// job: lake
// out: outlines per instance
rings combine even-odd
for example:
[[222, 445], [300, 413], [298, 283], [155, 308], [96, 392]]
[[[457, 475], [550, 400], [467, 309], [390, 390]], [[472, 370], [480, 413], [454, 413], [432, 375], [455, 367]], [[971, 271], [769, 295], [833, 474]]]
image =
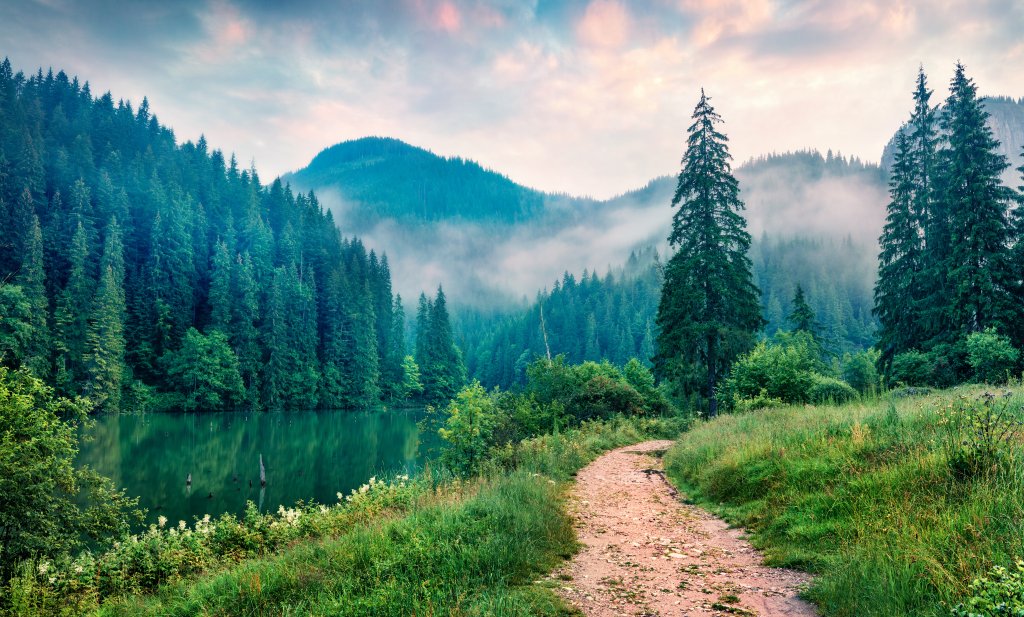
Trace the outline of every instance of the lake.
[[[167, 413], [100, 415], [82, 443], [77, 463], [89, 465], [132, 495], [140, 497], [140, 506], [147, 509], [147, 524], [163, 514], [173, 523], [209, 514], [215, 517], [223, 512], [242, 513], [248, 499], [260, 505], [264, 513], [300, 500], [335, 503], [338, 491], [347, 494], [373, 477], [396, 473], [413, 473], [425, 461], [420, 452], [418, 422], [423, 416], [422, 408], [373, 412], [317, 411], [278, 413], [235, 412], [219, 413]], [[266, 468], [267, 487], [260, 489], [260, 455]], [[185, 482], [191, 473], [191, 487]]]

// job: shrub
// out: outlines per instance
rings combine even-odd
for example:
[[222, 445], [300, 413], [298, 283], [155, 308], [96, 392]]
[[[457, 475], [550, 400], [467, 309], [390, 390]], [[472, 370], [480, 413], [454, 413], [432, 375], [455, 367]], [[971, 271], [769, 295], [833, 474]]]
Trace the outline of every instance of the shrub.
[[493, 430], [496, 423], [495, 405], [493, 400], [479, 382], [475, 382], [463, 388], [449, 404], [444, 412], [445, 416], [444, 426], [439, 430], [439, 435], [449, 444], [443, 450], [441, 459], [451, 470], [467, 475], [477, 470], [491, 444]]
[[[114, 488], [111, 482], [86, 468], [75, 468], [74, 461], [77, 452], [80, 426], [88, 423], [86, 403], [55, 397], [53, 390], [29, 373], [0, 367], [0, 589], [15, 573], [22, 561], [30, 560], [36, 563], [67, 557], [88, 541], [103, 543], [113, 536], [126, 531], [131, 523], [142, 516], [135, 508], [137, 502]], [[0, 592], [0, 610], [5, 602]]]
[[813, 373], [813, 383], [808, 392], [808, 397], [810, 401], [816, 404], [823, 404], [828, 403], [841, 404], [857, 398], [859, 392], [845, 382], [835, 378]]
[[932, 366], [931, 359], [928, 355], [916, 350], [914, 350], [895, 355], [890, 370], [890, 383], [906, 386], [924, 386], [931, 385], [931, 378]]
[[1018, 559], [1013, 570], [1000, 566], [994, 566], [987, 576], [974, 580], [969, 587], [970, 597], [952, 610], [952, 617], [1007, 617], [1024, 615], [1024, 561]]
[[776, 342], [761, 342], [750, 352], [736, 361], [728, 378], [719, 392], [720, 399], [733, 408], [747, 410], [768, 407], [783, 403], [800, 403], [834, 401], [840, 403], [856, 397], [857, 391], [841, 380], [823, 374], [826, 370], [820, 359], [818, 345], [810, 335], [803, 331], [792, 334], [780, 333], [776, 338]]
[[1021, 434], [1021, 403], [1011, 398], [1012, 393], [1007, 392], [1000, 397], [988, 392], [973, 401], [961, 396], [940, 410], [941, 418], [940, 422], [943, 432], [943, 446], [951, 473], [956, 480], [965, 481], [978, 476], [999, 473], [1011, 461], [1013, 444], [1019, 441]]
[[965, 343], [968, 356], [968, 362], [973, 370], [975, 379], [987, 383], [1005, 383], [1011, 374], [1019, 356], [1019, 351], [1013, 347], [1008, 337], [998, 334], [994, 329], [990, 328], [982, 332], [976, 332], [969, 335]]
[[879, 373], [876, 368], [880, 354], [877, 350], [871, 349], [851, 354], [847, 353], [843, 357], [841, 373], [844, 380], [852, 387], [862, 394], [871, 394], [878, 390], [880, 383]]

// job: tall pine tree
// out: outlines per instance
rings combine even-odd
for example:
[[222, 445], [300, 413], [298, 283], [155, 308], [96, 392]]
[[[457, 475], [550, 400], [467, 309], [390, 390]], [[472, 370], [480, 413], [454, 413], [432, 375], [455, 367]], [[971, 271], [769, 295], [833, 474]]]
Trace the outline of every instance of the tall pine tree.
[[699, 390], [707, 401], [709, 415], [716, 416], [719, 377], [738, 355], [753, 346], [756, 333], [763, 325], [758, 290], [753, 282], [748, 254], [751, 240], [740, 212], [744, 207], [740, 199], [738, 182], [732, 174], [726, 136], [715, 127], [722, 122], [702, 90], [688, 130], [687, 146], [672, 205], [676, 210], [669, 242], [676, 251], [667, 265], [657, 320], [660, 329], [655, 367], [661, 378], [672, 380], [683, 395]]
[[1008, 251], [1011, 239], [1008, 211], [1013, 197], [1011, 189], [1002, 184], [1000, 177], [1009, 164], [997, 150], [999, 144], [987, 123], [988, 115], [978, 97], [975, 82], [966, 76], [963, 65], [958, 62], [944, 110], [942, 124], [948, 140], [948, 148], [943, 151], [943, 206], [950, 222], [949, 256], [946, 262], [949, 294], [946, 304], [946, 336], [950, 343], [971, 333], [993, 328], [1005, 333], [1022, 315], [1011, 294], [1013, 279]]
[[887, 207], [887, 219], [879, 242], [880, 248], [878, 277], [875, 287], [875, 313], [881, 324], [878, 345], [883, 366], [888, 366], [895, 355], [912, 349], [921, 342], [924, 334], [919, 324], [920, 317], [916, 309], [921, 299], [925, 256], [921, 240], [921, 226], [915, 208], [915, 198], [919, 189], [915, 172], [915, 159], [910, 140], [904, 131], [897, 134], [897, 148], [890, 181], [890, 201]]

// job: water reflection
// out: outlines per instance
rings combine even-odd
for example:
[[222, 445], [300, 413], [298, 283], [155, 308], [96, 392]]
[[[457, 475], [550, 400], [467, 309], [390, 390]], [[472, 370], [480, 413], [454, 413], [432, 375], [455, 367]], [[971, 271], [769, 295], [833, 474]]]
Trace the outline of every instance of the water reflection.
[[412, 473], [422, 462], [418, 449], [419, 435], [416, 423], [422, 416], [422, 410], [392, 410], [384, 412], [315, 411], [283, 413], [156, 414], [100, 416], [81, 447], [78, 463], [89, 465], [140, 499], [140, 505], [148, 509], [147, 521], [153, 521], [161, 514], [173, 522], [226, 512], [242, 513], [247, 499], [256, 502], [266, 511], [304, 499], [333, 504], [337, 492], [347, 493], [372, 477], [389, 472]]

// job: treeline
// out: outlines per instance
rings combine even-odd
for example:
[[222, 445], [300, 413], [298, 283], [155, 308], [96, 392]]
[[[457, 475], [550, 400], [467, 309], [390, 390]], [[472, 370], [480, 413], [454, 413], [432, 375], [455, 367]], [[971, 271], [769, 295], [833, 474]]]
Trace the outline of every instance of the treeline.
[[95, 99], [88, 86], [60, 72], [25, 77], [4, 60], [0, 67], [0, 259], [0, 362], [28, 368], [67, 395], [85, 394], [101, 408], [161, 406], [191, 409], [359, 407], [413, 393], [408, 374], [415, 372], [407, 359], [402, 301], [392, 294], [388, 261], [353, 238], [344, 238], [314, 194], [295, 194], [279, 180], [263, 186], [254, 169], [240, 169], [234, 157], [209, 149], [205, 139], [178, 145], [172, 131], [159, 123], [145, 99], [137, 110], [107, 93]]
[[926, 383], [943, 386], [978, 377], [978, 346], [996, 348], [1012, 367], [1024, 342], [1024, 227], [1020, 193], [1001, 181], [1009, 164], [986, 121], [989, 115], [962, 65], [957, 64], [945, 103], [934, 107], [923, 69], [918, 75], [911, 118], [897, 136], [895, 160], [892, 167], [887, 221], [881, 239], [875, 311], [881, 322], [880, 342], [881, 362], [894, 381]]
[[625, 267], [615, 273], [609, 271], [604, 277], [585, 271], [579, 279], [567, 272], [549, 291], [541, 292], [530, 307], [517, 313], [494, 317], [462, 310], [458, 324], [461, 347], [465, 350], [469, 375], [486, 385], [508, 388], [525, 383], [527, 367], [539, 357], [562, 355], [569, 364], [605, 360], [622, 367], [632, 358], [648, 359], [652, 356], [654, 343], [653, 320], [661, 290], [660, 262], [654, 248], [632, 253]]
[[[625, 266], [602, 277], [585, 271], [579, 280], [567, 273], [529, 307], [517, 313], [496, 316], [460, 309], [456, 323], [460, 347], [465, 350], [468, 375], [486, 385], [507, 388], [525, 383], [527, 366], [538, 357], [564, 355], [569, 363], [604, 360], [621, 367], [634, 357], [650, 365], [657, 333], [655, 318], [662, 287], [663, 265], [653, 247], [632, 252]], [[751, 245], [750, 255], [755, 282], [761, 291], [765, 336], [792, 328], [788, 317], [794, 308], [792, 300], [797, 287], [801, 287], [816, 317], [818, 335], [827, 354], [837, 357], [872, 347], [878, 323], [872, 313], [874, 262], [867, 247], [851, 239], [763, 236]]]
[[828, 351], [836, 355], [863, 350], [874, 345], [878, 324], [873, 314], [873, 287], [875, 263], [871, 248], [850, 238], [822, 237], [785, 237], [763, 235], [752, 243], [750, 252], [755, 283], [761, 291], [765, 334], [771, 336], [780, 330], [789, 330], [791, 325], [786, 317], [795, 309], [792, 300], [798, 287], [802, 288], [808, 303], [816, 316], [820, 339]]

